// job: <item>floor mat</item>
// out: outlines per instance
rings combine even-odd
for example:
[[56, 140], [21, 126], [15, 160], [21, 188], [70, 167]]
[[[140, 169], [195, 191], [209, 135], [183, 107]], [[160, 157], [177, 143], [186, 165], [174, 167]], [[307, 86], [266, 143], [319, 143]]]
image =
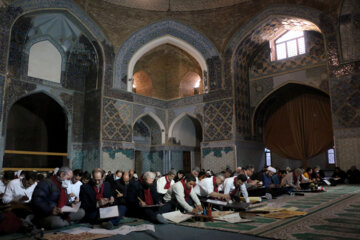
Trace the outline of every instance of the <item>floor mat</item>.
[[243, 213], [242, 216], [253, 220], [253, 222], [232, 224], [223, 222], [189, 222], [181, 223], [181, 225], [199, 228], [212, 229], [250, 234], [264, 237], [282, 239], [360, 239], [360, 225], [358, 224], [360, 219], [360, 187], [353, 185], [341, 185], [343, 186], [327, 187], [328, 192], [314, 193], [305, 193], [305, 196], [285, 196], [269, 201], [268, 206], [273, 207], [296, 207], [300, 211], [307, 212], [307, 215], [286, 219], [274, 219]]

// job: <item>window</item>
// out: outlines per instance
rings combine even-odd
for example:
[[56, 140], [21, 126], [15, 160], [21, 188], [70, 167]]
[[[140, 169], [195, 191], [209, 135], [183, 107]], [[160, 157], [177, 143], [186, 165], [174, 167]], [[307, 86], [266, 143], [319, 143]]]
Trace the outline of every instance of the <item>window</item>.
[[271, 151], [269, 149], [265, 148], [265, 154], [266, 164], [267, 166], [271, 166]]
[[329, 149], [328, 152], [328, 164], [335, 164], [335, 158], [334, 149]]
[[47, 41], [42, 41], [35, 44], [31, 46], [29, 54], [28, 72], [28, 76], [42, 79], [58, 83], [60, 83], [61, 76], [61, 72], [62, 58], [60, 53], [56, 47], [50, 42], [46, 40]]
[[273, 44], [270, 43], [270, 47], [275, 44], [276, 56], [276, 58], [272, 53], [272, 60], [280, 60], [292, 57], [306, 53], [305, 52], [305, 47], [304, 32], [302, 31], [288, 31], [273, 42], [275, 43]]

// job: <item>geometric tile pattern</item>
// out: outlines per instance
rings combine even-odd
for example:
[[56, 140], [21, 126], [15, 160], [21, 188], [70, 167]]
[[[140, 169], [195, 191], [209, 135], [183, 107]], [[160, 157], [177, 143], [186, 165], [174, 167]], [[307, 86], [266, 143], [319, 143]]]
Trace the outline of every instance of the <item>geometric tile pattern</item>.
[[204, 140], [209, 141], [228, 140], [232, 138], [232, 129], [233, 107], [233, 100], [224, 100], [222, 101], [212, 102], [206, 104], [204, 110], [205, 116], [204, 123], [205, 127], [204, 132]]
[[360, 127], [360, 75], [355, 75], [350, 78], [344, 78], [337, 82], [331, 89], [332, 103], [333, 111], [337, 117], [340, 123], [345, 127]]
[[264, 46], [254, 59], [253, 63], [250, 70], [250, 78], [254, 78], [275, 73], [287, 71], [298, 68], [314, 65], [321, 63], [326, 62], [326, 57], [323, 38], [321, 34], [317, 32], [313, 31], [306, 31], [304, 32], [306, 43], [306, 54], [298, 56], [283, 60], [273, 61], [270, 60], [270, 50], [269, 45]]
[[131, 108], [130, 104], [117, 102], [116, 100], [104, 98], [104, 110], [103, 121], [104, 119], [103, 128], [103, 140], [121, 141], [132, 142], [131, 114]]

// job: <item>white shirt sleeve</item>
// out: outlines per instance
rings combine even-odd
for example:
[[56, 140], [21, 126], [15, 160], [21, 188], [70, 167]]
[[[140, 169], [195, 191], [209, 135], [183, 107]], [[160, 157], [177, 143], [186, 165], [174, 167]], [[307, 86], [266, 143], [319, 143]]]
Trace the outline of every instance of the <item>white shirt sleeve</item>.
[[246, 202], [246, 203], [250, 203], [250, 199], [249, 199], [247, 190], [246, 185], [247, 184], [243, 183], [240, 188], [241, 188], [241, 191], [244, 198]]
[[161, 194], [165, 194], [167, 191], [167, 189], [164, 189], [165, 185], [166, 185], [166, 181], [165, 178], [166, 176], [159, 178], [157, 181], [157, 192]]
[[201, 181], [200, 181], [199, 185], [200, 189], [200, 195], [203, 196], [209, 196], [213, 191], [214, 193], [213, 178], [213, 177], [209, 178], [206, 178]]
[[229, 178], [225, 180], [224, 185], [224, 194], [230, 194], [231, 192], [234, 188], [233, 179], [235, 178]]
[[4, 194], [2, 200], [4, 204], [7, 204], [15, 200], [14, 197], [15, 199], [15, 189], [14, 180], [13, 180], [9, 182], [7, 186]]
[[173, 190], [177, 201], [187, 212], [191, 212], [193, 209], [193, 207], [192, 207], [187, 203], [185, 199], [184, 188], [182, 185], [183, 184], [179, 184], [175, 186], [174, 186]]

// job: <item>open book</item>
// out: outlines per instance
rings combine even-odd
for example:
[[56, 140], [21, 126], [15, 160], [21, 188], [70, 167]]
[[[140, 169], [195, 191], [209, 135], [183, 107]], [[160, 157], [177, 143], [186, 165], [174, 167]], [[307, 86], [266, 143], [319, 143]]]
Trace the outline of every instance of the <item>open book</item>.
[[62, 207], [61, 210], [63, 213], [70, 212], [77, 212], [79, 209], [81, 205], [81, 202], [77, 202], [74, 206], [75, 207], [66, 206]]
[[179, 211], [172, 211], [174, 212], [165, 213], [161, 215], [166, 219], [176, 223], [179, 223], [187, 220], [193, 217], [193, 215], [188, 214], [184, 214]]

